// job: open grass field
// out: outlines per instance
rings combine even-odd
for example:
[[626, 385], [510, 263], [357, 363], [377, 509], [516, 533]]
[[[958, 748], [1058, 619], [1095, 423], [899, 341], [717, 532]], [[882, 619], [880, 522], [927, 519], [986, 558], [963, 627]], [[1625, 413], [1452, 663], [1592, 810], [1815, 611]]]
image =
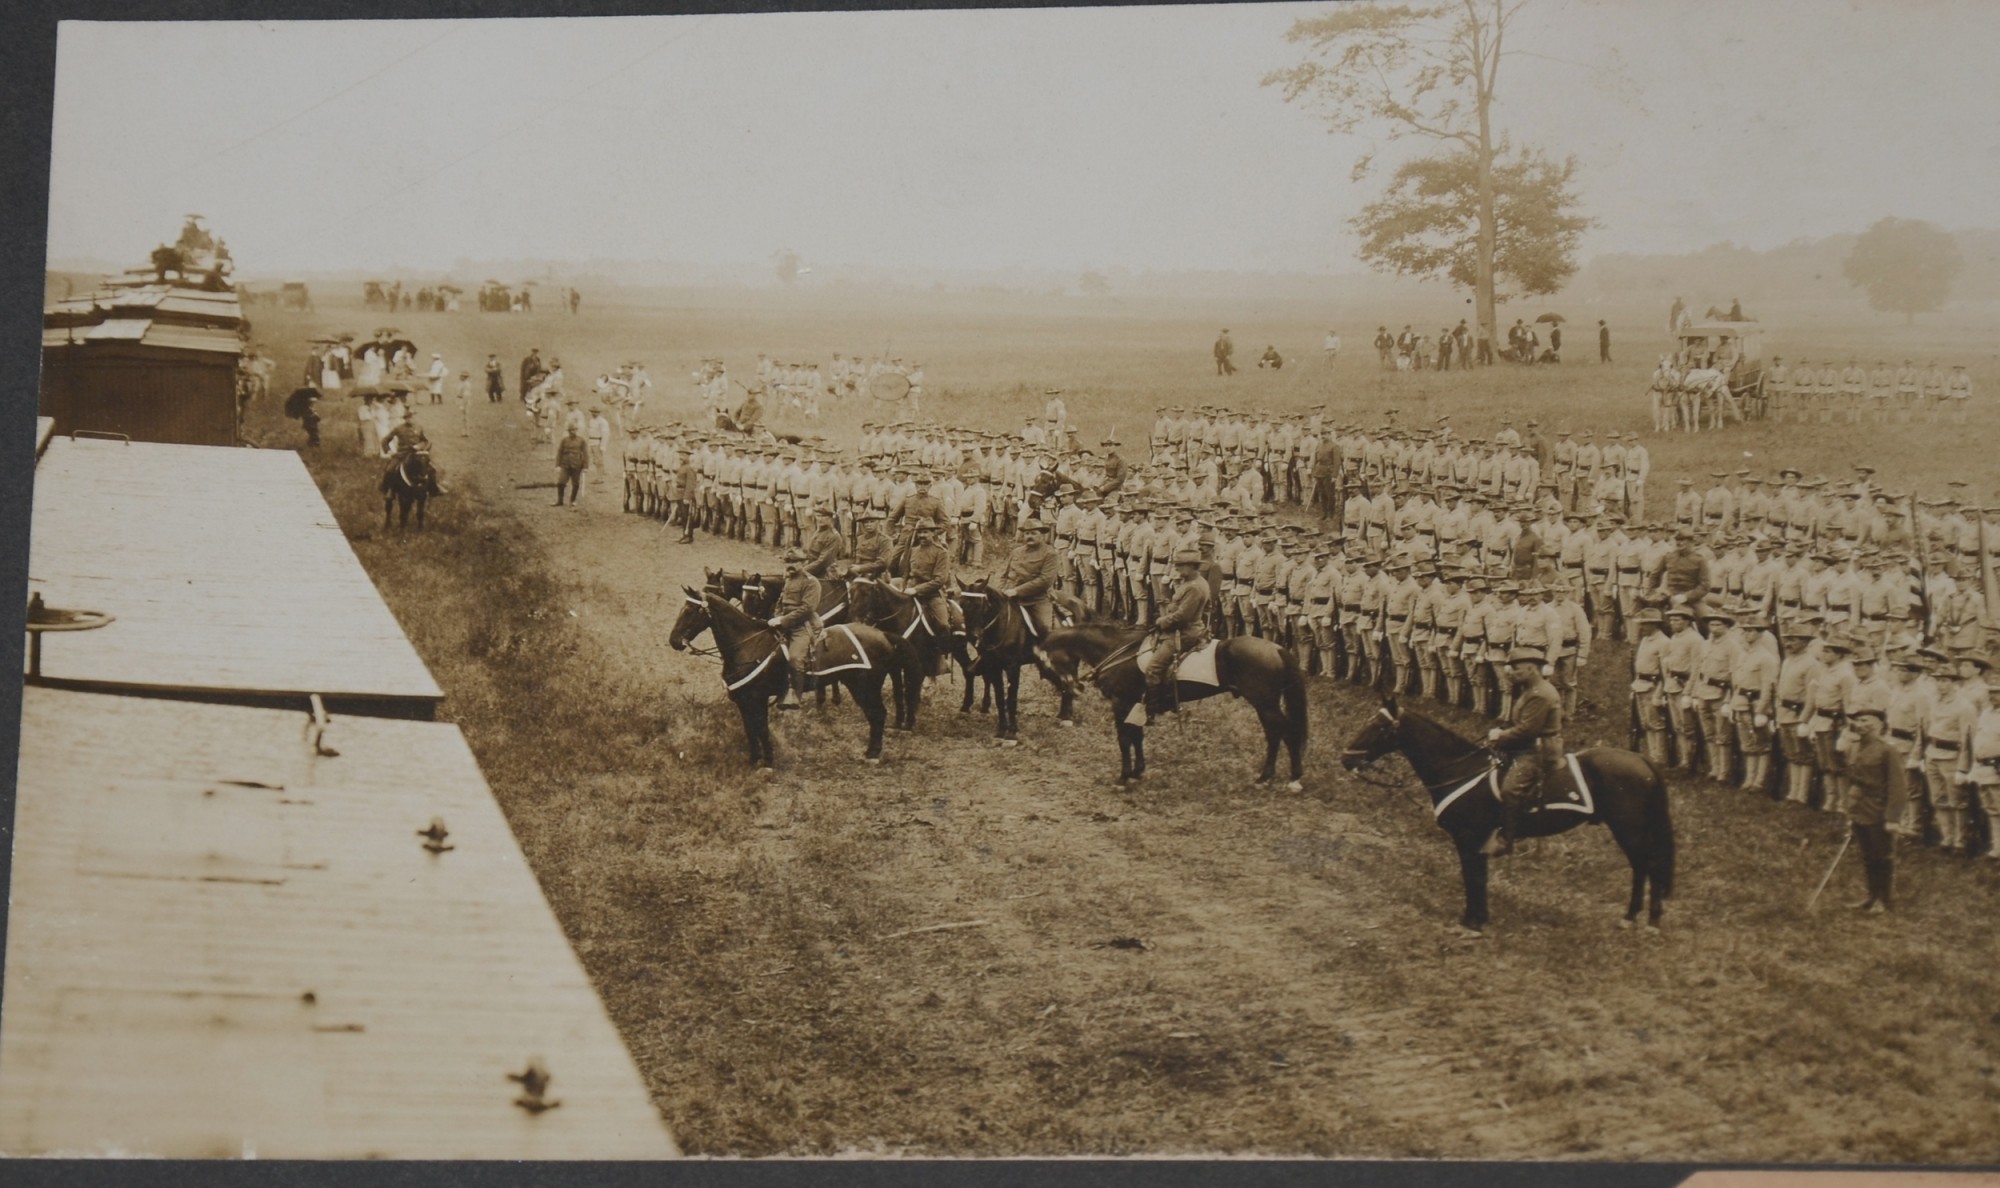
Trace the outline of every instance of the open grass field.
[[[1136, 792], [1113, 792], [1117, 753], [1101, 701], [1064, 731], [1040, 682], [1024, 684], [1022, 746], [994, 748], [990, 720], [955, 714], [955, 686], [939, 689], [915, 738], [892, 735], [882, 768], [861, 765], [862, 721], [850, 705], [779, 722], [779, 773], [752, 778], [713, 663], [670, 652], [664, 641], [686, 583], [706, 565], [769, 566], [768, 554], [724, 541], [677, 547], [661, 524], [622, 514], [606, 491], [561, 511], [513, 396], [514, 369], [529, 345], [562, 358], [574, 389], [624, 359], [644, 359], [658, 387], [649, 420], [694, 414], [685, 374], [707, 354], [745, 375], [758, 350], [783, 358], [890, 352], [923, 361], [937, 396], [925, 413], [973, 427], [1011, 428], [1061, 386], [1087, 441], [1112, 431], [1135, 443], [1159, 403], [1295, 407], [1326, 400], [1336, 420], [1452, 418], [1464, 436], [1490, 433], [1503, 409], [1557, 426], [1647, 429], [1643, 389], [1665, 312], [1576, 310], [1568, 366], [1388, 377], [1365, 344], [1378, 322], [1455, 322], [1451, 307], [1334, 311], [1349, 349], [1336, 363], [1320, 360], [1317, 316], [938, 296], [864, 305], [835, 295], [661, 294], [640, 305], [585, 304], [581, 315], [399, 314], [394, 322], [457, 369], [501, 353], [510, 401], [424, 415], [453, 488], [422, 535], [382, 532], [375, 464], [354, 457], [351, 402], [333, 401], [313, 469], [370, 572], [440, 681], [552, 902], [685, 1150], [705, 1154], [1040, 1155], [1221, 1152], [1321, 1156], [1981, 1162], [2000, 1160], [2000, 1002], [1994, 995], [2000, 867], [1904, 851], [1896, 917], [1865, 919], [1839, 909], [1861, 877], [1849, 864], [1813, 914], [1804, 909], [1845, 828], [1836, 818], [1691, 781], [1674, 786], [1681, 866], [1663, 937], [1617, 932], [1626, 867], [1601, 829], [1533, 843], [1498, 865], [1489, 938], [1457, 941], [1457, 864], [1411, 781], [1381, 789], [1345, 776], [1334, 758], [1374, 703], [1316, 681], [1305, 795], [1250, 790], [1261, 738], [1244, 706], [1204, 702], [1151, 733], [1152, 774]], [[1891, 487], [1939, 494], [1947, 476], [1993, 488], [1999, 419], [1984, 398], [1970, 428], [1770, 426], [1654, 441], [1653, 508], [1670, 498], [1675, 476], [1742, 464], [1834, 474], [1868, 461]], [[1778, 353], [1967, 361], [1981, 393], [2000, 393], [1988, 321], [1902, 326], [1826, 309], [1765, 317]], [[262, 314], [257, 328], [288, 391], [310, 332], [372, 329], [382, 318], [322, 295], [318, 316]], [[1622, 648], [1597, 656], [1571, 746], [1623, 742]], [[1224, 323], [1249, 361], [1273, 342], [1298, 365], [1216, 380], [1207, 347]], [[253, 411], [252, 435], [287, 448], [301, 437], [266, 404]], [[822, 433], [850, 442], [864, 409], [831, 405]], [[1595, 364], [1595, 318], [1610, 318], [1618, 364]]]

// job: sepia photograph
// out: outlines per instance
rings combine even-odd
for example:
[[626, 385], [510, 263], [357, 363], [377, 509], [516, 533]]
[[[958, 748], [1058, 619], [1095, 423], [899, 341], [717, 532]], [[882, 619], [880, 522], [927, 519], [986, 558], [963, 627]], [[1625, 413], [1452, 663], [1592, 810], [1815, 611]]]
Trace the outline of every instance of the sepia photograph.
[[0, 1026], [0, 1157], [241, 1160], [1396, 1160], [1401, 1183], [1469, 1163], [1834, 1165], [1834, 1181], [2000, 1164], [2000, 216], [1991, 75], [2000, 9], [1974, 0], [1437, 0], [412, 18], [52, 21], [45, 212], [16, 229], [44, 262], [38, 385], [9, 395], [27, 579]]

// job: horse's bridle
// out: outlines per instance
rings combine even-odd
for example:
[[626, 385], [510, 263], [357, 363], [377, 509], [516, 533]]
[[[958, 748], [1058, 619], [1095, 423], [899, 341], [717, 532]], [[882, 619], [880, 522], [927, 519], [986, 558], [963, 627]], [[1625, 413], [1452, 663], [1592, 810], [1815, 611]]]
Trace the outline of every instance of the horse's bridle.
[[[1347, 770], [1357, 781], [1380, 789], [1395, 789], [1403, 786], [1400, 781], [1376, 778], [1362, 773], [1375, 771], [1378, 763], [1393, 752], [1393, 748], [1368, 758]], [[1385, 705], [1377, 710], [1379, 716], [1393, 725], [1399, 724], [1399, 718]], [[1351, 746], [1344, 749], [1341, 756], [1344, 766], [1347, 759], [1357, 756], [1366, 756], [1364, 751]]]

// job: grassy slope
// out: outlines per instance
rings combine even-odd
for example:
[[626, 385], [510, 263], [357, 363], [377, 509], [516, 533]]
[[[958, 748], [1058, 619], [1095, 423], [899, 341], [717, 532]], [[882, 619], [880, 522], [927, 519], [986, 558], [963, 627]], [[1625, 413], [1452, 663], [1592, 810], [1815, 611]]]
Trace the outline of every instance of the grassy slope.
[[[1239, 709], [1206, 706], [1192, 725], [1153, 732], [1157, 780], [1131, 799], [1102, 791], [1113, 758], [1100, 708], [1073, 738], [1032, 717], [1021, 752], [988, 750], [984, 722], [935, 719], [879, 773], [843, 761], [851, 724], [797, 723], [782, 740], [791, 769], [763, 787], [739, 773], [735, 716], [711, 693], [662, 696], [625, 654], [662, 630], [628, 585], [594, 575], [468, 473], [429, 534], [414, 540], [380, 537], [372, 469], [329, 450], [313, 467], [371, 573], [434, 670], [566, 927], [686, 1148], [711, 1153], [819, 1152], [856, 1147], [971, 1154], [1232, 1150], [1314, 1154], [1992, 1160], [2000, 1023], [1991, 998], [1995, 875], [1922, 854], [1902, 864], [1906, 912], [1889, 923], [1800, 910], [1839, 836], [1832, 820], [1692, 783], [1677, 789], [1683, 865], [1668, 940], [1653, 945], [1609, 931], [1624, 865], [1599, 831], [1539, 844], [1506, 864], [1495, 891], [1496, 937], [1475, 947], [1450, 943], [1438, 925], [1456, 914], [1455, 865], [1411, 792], [1372, 789], [1336, 774], [1329, 759], [1369, 707], [1324, 684], [1314, 691], [1315, 758], [1308, 797], [1280, 800], [1241, 792], [1254, 727]], [[1086, 424], [1136, 431], [1152, 402], [1207, 396], [1206, 322], [993, 320], [946, 311], [901, 322], [965, 422], [1007, 425], [1059, 383]], [[1644, 423], [1605, 407], [1606, 393], [1631, 392], [1640, 366], [1393, 379], [1356, 360], [1330, 376], [1243, 376], [1235, 400], [1450, 410], [1468, 433], [1489, 429], [1497, 405], [1585, 423]], [[863, 350], [864, 319], [782, 311], [727, 316], [606, 311], [599, 320], [536, 319], [531, 332], [583, 374], [642, 350], [665, 387], [680, 354]], [[1962, 434], [1833, 429], [1731, 433], [1727, 446], [1828, 469], [1863, 446], [1893, 484], [1979, 470], [1985, 456]], [[461, 359], [491, 348], [517, 360], [526, 324], [469, 316], [408, 326]], [[1655, 443], [1657, 493], [1713, 456], [1718, 440]], [[983, 927], [889, 941], [882, 933], [976, 917]], [[1575, 741], [1617, 741], [1623, 722], [1588, 713]], [[1594, 699], [1617, 706], [1614, 665], [1593, 674]], [[1147, 938], [1147, 952], [1094, 947], [1124, 934]]]

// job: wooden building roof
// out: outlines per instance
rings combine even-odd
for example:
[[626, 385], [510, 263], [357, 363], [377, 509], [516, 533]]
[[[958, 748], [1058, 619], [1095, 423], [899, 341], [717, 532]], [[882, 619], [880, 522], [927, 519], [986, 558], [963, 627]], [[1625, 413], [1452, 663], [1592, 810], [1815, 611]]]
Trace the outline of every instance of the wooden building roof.
[[[374, 718], [335, 718], [322, 742], [338, 755], [319, 755], [298, 712], [29, 688], [25, 691], [0, 1051], [0, 1152], [271, 1158], [624, 1159], [674, 1156], [673, 1143], [455, 726]], [[531, 1059], [552, 1075], [540, 1113], [516, 1104]], [[436, 817], [445, 822], [449, 851], [430, 853], [419, 834]]]
[[442, 692], [365, 573], [299, 457], [288, 451], [75, 439], [54, 437], [37, 465], [29, 560], [30, 589], [52, 608], [99, 611], [116, 617], [108, 627], [43, 635], [41, 678], [74, 688], [194, 695], [208, 700], [301, 699], [318, 692], [344, 708], [429, 717]]

